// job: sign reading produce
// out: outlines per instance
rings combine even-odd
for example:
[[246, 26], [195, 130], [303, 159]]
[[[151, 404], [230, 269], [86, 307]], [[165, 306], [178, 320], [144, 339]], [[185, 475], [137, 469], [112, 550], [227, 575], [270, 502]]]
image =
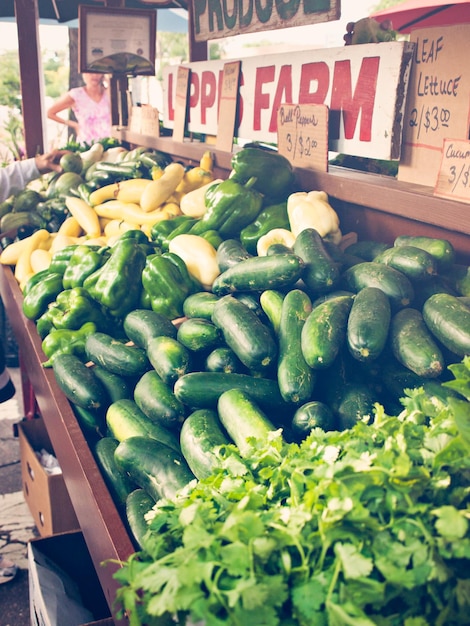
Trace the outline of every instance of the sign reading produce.
[[195, 41], [203, 41], [235, 35], [337, 20], [341, 17], [340, 0], [265, 0], [261, 2], [257, 0], [193, 0], [193, 20], [192, 24]]
[[[278, 111], [282, 103], [300, 104], [323, 104], [329, 107], [329, 150], [376, 159], [395, 159], [400, 157], [402, 122], [413, 46], [407, 42], [386, 42], [380, 43], [296, 52], [246, 58], [242, 59], [238, 99], [238, 137], [247, 140], [277, 143]], [[223, 80], [224, 61], [206, 61], [187, 64], [191, 68], [188, 131], [217, 135], [217, 124]], [[177, 68], [168, 65], [164, 71], [164, 125], [170, 128], [174, 125]]]

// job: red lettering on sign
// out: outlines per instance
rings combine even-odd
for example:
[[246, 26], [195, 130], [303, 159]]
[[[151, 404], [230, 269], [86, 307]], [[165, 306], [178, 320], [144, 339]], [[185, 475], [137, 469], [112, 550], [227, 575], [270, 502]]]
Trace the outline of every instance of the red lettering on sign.
[[270, 109], [270, 99], [269, 94], [263, 93], [262, 89], [265, 83], [273, 83], [275, 74], [275, 65], [264, 67], [260, 67], [256, 69], [255, 91], [254, 98], [253, 123], [253, 128], [256, 132], [261, 129], [261, 109]]
[[[355, 90], [352, 96], [351, 65], [350, 60], [340, 61], [335, 63], [330, 107], [332, 111], [343, 112], [345, 139], [353, 139], [359, 114], [361, 111], [361, 120], [359, 137], [360, 141], [371, 142], [371, 131], [377, 80], [380, 58], [376, 57], [363, 58]], [[337, 130], [339, 138], [339, 127]], [[339, 116], [335, 118], [339, 121]]]
[[174, 75], [170, 74], [168, 78], [168, 88], [167, 92], [168, 96], [168, 117], [170, 121], [174, 120], [175, 111], [173, 101], [173, 81]]
[[[328, 65], [324, 62], [316, 62], [301, 65], [301, 70], [299, 94], [299, 104], [324, 104], [328, 91], [330, 79], [330, 71]], [[316, 91], [311, 91], [312, 85], [316, 85]]]
[[281, 68], [273, 103], [272, 109], [272, 113], [269, 128], [269, 132], [277, 132], [277, 112], [282, 102], [292, 103], [292, 65], [283, 65]]
[[214, 105], [217, 91], [216, 77], [213, 71], [203, 71], [201, 79], [201, 123], [206, 125], [207, 119], [207, 109], [211, 108]]
[[191, 72], [190, 79], [190, 90], [189, 101], [188, 120], [188, 124], [191, 120], [191, 110], [197, 107], [200, 97], [200, 80], [199, 75], [194, 72]]

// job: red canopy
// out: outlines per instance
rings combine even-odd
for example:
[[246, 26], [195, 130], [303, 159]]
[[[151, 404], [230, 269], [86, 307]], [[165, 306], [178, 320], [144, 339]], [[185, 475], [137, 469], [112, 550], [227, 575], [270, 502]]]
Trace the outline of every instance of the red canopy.
[[391, 20], [393, 29], [402, 33], [408, 33], [418, 28], [424, 28], [438, 26], [444, 26], [470, 22], [470, 0], [455, 0], [451, 3], [443, 3], [442, 0], [408, 0], [394, 6], [371, 14], [370, 16], [380, 22], [389, 19]]

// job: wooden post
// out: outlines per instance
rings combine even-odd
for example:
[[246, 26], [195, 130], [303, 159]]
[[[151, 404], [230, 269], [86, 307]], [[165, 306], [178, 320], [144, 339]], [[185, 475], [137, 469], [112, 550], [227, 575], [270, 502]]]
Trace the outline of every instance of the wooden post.
[[19, 52], [20, 78], [22, 102], [23, 123], [25, 140], [26, 156], [31, 157], [44, 152], [43, 98], [43, 92], [42, 69], [40, 51], [38, 25], [39, 27], [38, 0], [14, 0], [18, 34]]
[[194, 37], [194, 34], [192, 26], [193, 22], [193, 3], [188, 1], [188, 30], [189, 52], [189, 58], [190, 62], [203, 61], [208, 60], [208, 46], [207, 41], [203, 41], [197, 42]]

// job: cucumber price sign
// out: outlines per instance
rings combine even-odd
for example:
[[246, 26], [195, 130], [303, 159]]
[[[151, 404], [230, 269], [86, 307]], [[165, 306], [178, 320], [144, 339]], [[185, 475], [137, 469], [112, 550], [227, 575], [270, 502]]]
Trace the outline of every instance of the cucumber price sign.
[[195, 41], [202, 41], [236, 35], [330, 21], [339, 20], [341, 13], [340, 0], [197, 0], [193, 0], [192, 7], [192, 25]]
[[444, 141], [442, 153], [442, 159], [437, 181], [434, 191], [434, 195], [452, 199], [470, 204], [470, 140], [454, 140], [448, 139]]
[[323, 171], [327, 171], [328, 165], [328, 107], [324, 105], [310, 105], [282, 104], [278, 111], [278, 151], [290, 161], [293, 166]]

